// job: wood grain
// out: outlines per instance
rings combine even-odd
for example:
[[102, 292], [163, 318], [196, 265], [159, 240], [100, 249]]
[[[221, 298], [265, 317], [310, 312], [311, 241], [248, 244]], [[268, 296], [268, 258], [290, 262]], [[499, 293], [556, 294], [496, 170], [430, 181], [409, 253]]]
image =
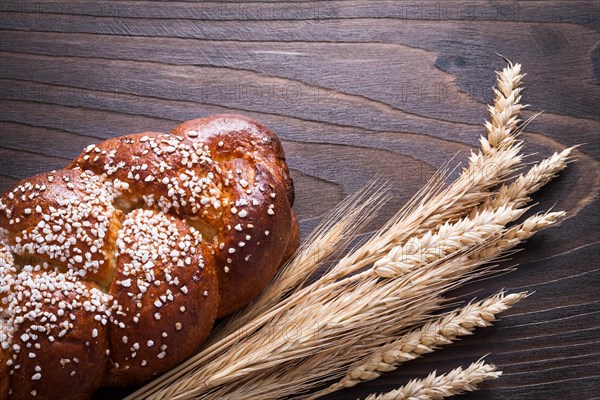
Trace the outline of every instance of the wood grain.
[[87, 145], [117, 135], [146, 130], [168, 130], [182, 120], [223, 112], [243, 113], [260, 120], [280, 134], [297, 187], [297, 209], [304, 237], [334, 205], [378, 175], [388, 180], [393, 197], [367, 231], [375, 230], [400, 207], [447, 161], [463, 162], [481, 134], [496, 70], [504, 65], [496, 52], [522, 64], [527, 74], [525, 100], [529, 105], [526, 117], [543, 110], [522, 135], [531, 163], [569, 145], [586, 143], [575, 152], [578, 161], [536, 196], [534, 211], [553, 207], [570, 213], [562, 225], [537, 235], [505, 265], [520, 265], [512, 273], [464, 287], [453, 294], [466, 298], [490, 294], [501, 288], [536, 292], [505, 315], [496, 325], [367, 384], [331, 395], [330, 399], [357, 398], [376, 391], [386, 391], [433, 370], [446, 371], [486, 355], [504, 371], [502, 379], [482, 385], [482, 390], [464, 399], [591, 399], [597, 396], [600, 374], [599, 209], [600, 167], [600, 7], [596, 1], [460, 2], [337, 1], [333, 2], [201, 2], [118, 1], [110, 2], [2, 1], [0, 11], [0, 191], [20, 179], [65, 165]]

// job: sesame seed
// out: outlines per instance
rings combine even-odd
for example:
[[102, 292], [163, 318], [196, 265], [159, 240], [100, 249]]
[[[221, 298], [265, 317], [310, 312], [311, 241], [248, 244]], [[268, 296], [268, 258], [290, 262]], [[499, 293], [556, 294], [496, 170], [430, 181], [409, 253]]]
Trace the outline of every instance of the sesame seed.
[[182, 329], [182, 324], [178, 322], [175, 325], [175, 329], [178, 331]]
[[98, 336], [98, 331], [95, 327], [92, 331], [92, 337], [95, 338]]

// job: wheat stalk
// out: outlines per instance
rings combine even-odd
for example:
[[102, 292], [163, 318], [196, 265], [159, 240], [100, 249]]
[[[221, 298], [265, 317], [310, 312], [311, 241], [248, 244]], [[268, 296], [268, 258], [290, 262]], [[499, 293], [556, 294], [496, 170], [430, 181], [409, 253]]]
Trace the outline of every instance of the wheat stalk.
[[476, 390], [478, 385], [485, 380], [493, 379], [497, 379], [502, 373], [496, 370], [495, 366], [491, 364], [486, 364], [483, 360], [479, 360], [464, 370], [460, 367], [453, 370], [446, 374], [437, 375], [435, 371], [424, 379], [415, 379], [410, 381], [404, 386], [389, 392], [377, 395], [373, 394], [368, 397], [364, 400], [436, 400]]

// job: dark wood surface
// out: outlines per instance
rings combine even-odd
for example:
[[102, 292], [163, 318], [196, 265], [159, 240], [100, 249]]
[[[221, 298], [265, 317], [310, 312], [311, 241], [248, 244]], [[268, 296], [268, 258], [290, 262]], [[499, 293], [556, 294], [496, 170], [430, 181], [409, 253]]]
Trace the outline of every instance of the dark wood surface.
[[369, 229], [378, 227], [404, 203], [448, 160], [462, 161], [476, 145], [492, 94], [494, 71], [504, 65], [496, 52], [524, 65], [528, 116], [543, 110], [522, 135], [531, 163], [567, 146], [585, 143], [575, 154], [578, 161], [535, 197], [537, 211], [552, 207], [570, 213], [562, 225], [539, 234], [505, 265], [519, 265], [517, 271], [472, 285], [457, 293], [484, 296], [503, 288], [536, 292], [508, 313], [494, 326], [369, 383], [332, 395], [331, 399], [355, 398], [376, 391], [386, 391], [437, 368], [441, 373], [485, 355], [505, 372], [501, 379], [482, 385], [482, 390], [464, 399], [589, 399], [600, 396], [599, 220], [600, 98], [600, 2], [594, 1], [463, 2], [374, 1], [218, 3], [102, 2], [36, 1], [1, 1], [0, 23], [0, 190], [38, 172], [62, 167], [89, 144], [117, 135], [146, 130], [166, 131], [182, 120], [224, 112], [242, 113], [258, 119], [274, 129], [282, 139], [296, 185], [298, 213], [304, 238], [329, 209], [378, 175], [390, 182], [393, 198]]

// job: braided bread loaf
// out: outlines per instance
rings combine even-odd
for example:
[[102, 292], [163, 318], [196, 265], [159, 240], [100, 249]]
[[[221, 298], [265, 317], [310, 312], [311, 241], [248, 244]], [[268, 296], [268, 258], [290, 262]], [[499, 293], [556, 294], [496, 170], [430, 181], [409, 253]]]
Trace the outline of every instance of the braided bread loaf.
[[225, 316], [245, 305], [269, 283], [279, 265], [299, 246], [298, 224], [291, 207], [295, 196], [280, 142], [272, 131], [252, 120], [231, 114], [184, 122], [167, 134], [148, 132], [114, 138], [88, 148], [65, 169], [41, 174], [20, 182], [0, 197], [0, 399], [44, 398], [88, 399], [100, 385], [123, 386], [138, 384], [168, 370], [193, 354], [207, 337], [217, 317]]

